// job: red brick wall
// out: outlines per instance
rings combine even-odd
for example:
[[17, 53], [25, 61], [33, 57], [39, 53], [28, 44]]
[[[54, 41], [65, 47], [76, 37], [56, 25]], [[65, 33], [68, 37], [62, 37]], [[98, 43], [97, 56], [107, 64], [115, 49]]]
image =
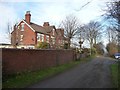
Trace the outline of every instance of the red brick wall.
[[[22, 45], [20, 44], [27, 45], [35, 45], [37, 43], [36, 40], [36, 33], [32, 30], [30, 30], [32, 29], [25, 24], [24, 25], [24, 31], [21, 31], [21, 23], [23, 23], [23, 21], [21, 21], [17, 27], [16, 30], [13, 31], [12, 38], [12, 44], [13, 46], [15, 42], [16, 45], [16, 38], [18, 38], [18, 45]], [[20, 41], [21, 37], [22, 34], [23, 35], [23, 39], [24, 40]], [[18, 28], [19, 25], [19, 30]], [[18, 36], [17, 34], [18, 32]]]
[[12, 45], [16, 45], [16, 31], [13, 31], [11, 34], [11, 43]]
[[46, 68], [53, 66], [54, 66], [70, 62], [70, 61], [75, 60], [74, 55], [74, 51], [70, 50], [43, 50], [27, 49], [2, 49], [2, 60], [3, 74], [11, 74], [19, 72], [20, 74], [20, 72], [29, 71], [33, 71]]
[[24, 29], [24, 31], [22, 31], [24, 36], [23, 38], [23, 42], [25, 46], [26, 45], [34, 44], [32, 45], [36, 44], [36, 33], [32, 30], [25, 24]]

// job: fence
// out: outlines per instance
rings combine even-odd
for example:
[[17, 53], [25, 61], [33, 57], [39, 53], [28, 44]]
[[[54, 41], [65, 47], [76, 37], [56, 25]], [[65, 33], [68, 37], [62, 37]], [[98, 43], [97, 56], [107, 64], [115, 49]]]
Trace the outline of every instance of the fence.
[[20, 72], [19, 73], [27, 71], [35, 71], [37, 70], [46, 68], [59, 65], [70, 62], [73, 60], [75, 60], [75, 52], [72, 50], [45, 50], [29, 49], [2, 49], [2, 70], [3, 74], [12, 74], [16, 73]]

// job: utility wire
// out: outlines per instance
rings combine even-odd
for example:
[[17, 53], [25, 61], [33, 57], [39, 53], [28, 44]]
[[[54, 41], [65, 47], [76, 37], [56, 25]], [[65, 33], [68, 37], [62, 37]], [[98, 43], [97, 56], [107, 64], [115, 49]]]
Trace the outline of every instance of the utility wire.
[[79, 8], [81, 9], [75, 9], [76, 12], [77, 10], [77, 12], [81, 10], [93, 1], [94, 0], [92, 0], [88, 2], [81, 7]]

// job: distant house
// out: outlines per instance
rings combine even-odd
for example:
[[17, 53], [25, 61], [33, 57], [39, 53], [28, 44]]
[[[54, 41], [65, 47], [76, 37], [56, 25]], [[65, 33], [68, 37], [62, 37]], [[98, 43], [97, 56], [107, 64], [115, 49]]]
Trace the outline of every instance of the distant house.
[[48, 23], [50, 22], [44, 22], [43, 26], [39, 25], [36, 24], [31, 22], [31, 16], [30, 11], [27, 11], [25, 15], [25, 21], [24, 19], [20, 21], [17, 25], [14, 25], [14, 29], [12, 33], [11, 34], [11, 44], [16, 47], [17, 46], [19, 48], [23, 48], [21, 47], [28, 48], [35, 48], [36, 45], [40, 42], [47, 42], [50, 46], [50, 48], [60, 48], [64, 46], [65, 39], [64, 36], [64, 29], [58, 28], [57, 30], [56, 28], [53, 24], [52, 26]]

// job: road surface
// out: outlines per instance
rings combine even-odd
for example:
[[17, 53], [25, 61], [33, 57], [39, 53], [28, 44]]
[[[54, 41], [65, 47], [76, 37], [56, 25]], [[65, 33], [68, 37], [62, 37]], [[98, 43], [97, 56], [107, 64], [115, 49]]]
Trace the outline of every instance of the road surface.
[[96, 58], [86, 63], [80, 64], [71, 69], [64, 72], [60, 74], [50, 78], [44, 80], [37, 83], [33, 85], [28, 87], [29, 88], [111, 88], [113, 87], [112, 84], [111, 76], [110, 67], [111, 64], [115, 63], [115, 60], [109, 59], [111, 58], [103, 57], [96, 57]]

